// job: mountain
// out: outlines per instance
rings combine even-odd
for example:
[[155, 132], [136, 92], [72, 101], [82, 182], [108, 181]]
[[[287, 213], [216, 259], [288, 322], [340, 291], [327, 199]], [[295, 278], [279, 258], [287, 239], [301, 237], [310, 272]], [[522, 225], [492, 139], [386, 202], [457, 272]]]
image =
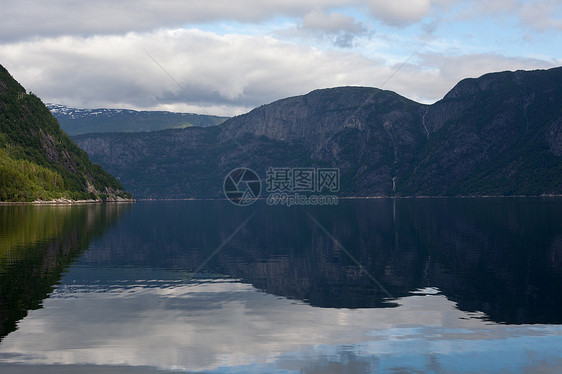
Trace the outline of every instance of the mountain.
[[186, 113], [178, 113], [163, 111], [139, 111], [120, 109], [79, 109], [67, 107], [63, 105], [47, 103], [47, 106], [53, 115], [59, 122], [63, 130], [71, 136], [90, 133], [113, 132], [136, 132], [153, 131], [174, 128], [184, 128], [194, 126], [206, 127], [216, 125], [221, 123], [228, 119], [228, 117], [224, 117]]
[[[288, 163], [281, 156], [273, 159], [273, 164], [267, 165], [269, 160], [265, 158], [261, 163], [268, 166], [298, 166], [335, 167], [340, 169], [343, 186], [342, 193], [348, 195], [374, 196], [391, 195], [393, 191], [393, 178], [407, 172], [412, 166], [412, 162], [426, 140], [422, 128], [421, 113], [424, 106], [390, 91], [361, 87], [342, 87], [313, 91], [307, 95], [285, 99], [258, 108], [245, 115], [234, 118], [224, 124], [218, 138], [219, 143], [245, 144], [246, 138], [263, 138], [279, 144], [278, 154], [285, 155], [284, 147], [291, 146], [303, 155], [298, 163]], [[248, 156], [259, 159], [265, 155], [253, 150], [251, 141], [245, 146]]]
[[62, 131], [57, 121], [38, 97], [32, 93], [28, 93], [0, 64], [0, 201], [18, 201], [49, 200], [58, 198], [81, 199], [112, 199], [130, 197], [123, 189], [120, 183], [98, 165], [92, 163], [85, 152], [80, 149], [67, 134]]
[[[264, 178], [267, 167], [301, 167], [305, 166], [328, 167], [338, 166], [341, 170], [342, 194], [356, 194], [357, 185], [364, 190], [364, 195], [392, 193], [392, 176], [396, 168], [407, 169], [424, 138], [421, 132], [421, 120], [415, 121], [419, 116], [419, 104], [388, 91], [359, 87], [344, 87], [325, 90], [317, 90], [307, 95], [285, 99], [256, 109], [212, 128], [190, 128], [146, 133], [92, 134], [73, 137], [75, 141], [97, 162], [101, 163], [122, 181], [140, 198], [223, 197], [222, 186], [224, 178], [232, 169], [243, 166], [256, 170]], [[393, 121], [401, 126], [373, 128], [364, 124], [369, 121]], [[401, 150], [395, 166], [392, 162], [395, 158], [392, 143]], [[356, 178], [358, 171], [365, 173]]]
[[285, 99], [263, 106], [211, 128], [190, 128], [138, 134], [95, 134], [78, 136], [74, 139], [94, 159], [115, 175], [139, 198], [221, 197], [224, 177], [235, 167], [248, 167], [256, 171], [264, 182], [268, 167], [327, 167], [340, 169], [340, 196], [453, 196], [562, 194], [562, 67], [548, 70], [524, 71], [494, 73], [461, 81], [441, 100], [431, 105], [416, 103], [393, 92], [364, 87], [345, 87], [317, 90], [305, 95]]
[[422, 118], [430, 136], [417, 158], [415, 166], [409, 175], [405, 175], [401, 187], [401, 194], [450, 195], [523, 195], [562, 194], [562, 67], [548, 70], [507, 72], [487, 74], [477, 79], [465, 79], [455, 86], [442, 100], [427, 108]]

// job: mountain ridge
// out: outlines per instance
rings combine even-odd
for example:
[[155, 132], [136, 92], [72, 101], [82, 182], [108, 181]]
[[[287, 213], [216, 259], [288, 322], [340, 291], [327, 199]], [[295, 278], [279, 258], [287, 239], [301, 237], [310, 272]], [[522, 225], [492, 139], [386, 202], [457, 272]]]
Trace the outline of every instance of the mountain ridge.
[[[230, 119], [212, 129], [188, 129], [149, 133], [143, 137], [137, 134], [91, 135], [75, 137], [76, 141], [96, 160], [113, 172], [141, 198], [222, 197], [222, 178], [235, 167], [250, 167], [263, 178], [268, 167], [335, 167], [340, 169], [341, 184], [340, 196], [453, 196], [512, 195], [561, 195], [562, 189], [562, 68], [543, 70], [490, 73], [477, 78], [467, 78], [456, 84], [442, 99], [431, 105], [417, 103], [393, 92], [367, 87], [344, 87], [316, 90], [304, 95], [279, 100]], [[119, 162], [119, 154], [129, 154], [130, 162], [126, 165]], [[133, 149], [142, 149], [142, 163], [139, 156]]]
[[78, 109], [59, 104], [47, 103], [46, 105], [53, 115], [59, 122], [63, 130], [68, 134], [72, 136], [90, 133], [111, 132], [138, 132], [155, 131], [172, 128], [182, 128], [194, 126], [206, 127], [218, 125], [230, 117], [163, 111], [141, 111], [126, 109], [109, 109], [105, 108], [91, 109]]

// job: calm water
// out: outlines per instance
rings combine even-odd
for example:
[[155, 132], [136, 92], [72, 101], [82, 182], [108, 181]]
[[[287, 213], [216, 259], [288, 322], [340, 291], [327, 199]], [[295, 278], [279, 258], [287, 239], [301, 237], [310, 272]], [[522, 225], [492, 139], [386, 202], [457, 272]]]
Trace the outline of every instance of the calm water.
[[244, 209], [223, 201], [141, 202], [131, 205], [105, 205], [62, 207], [0, 207], [0, 373], [160, 373], [165, 372], [230, 373], [361, 373], [392, 372], [479, 373], [483, 372], [562, 373], [562, 199], [484, 199], [342, 200], [336, 207], [269, 207], [262, 201]]

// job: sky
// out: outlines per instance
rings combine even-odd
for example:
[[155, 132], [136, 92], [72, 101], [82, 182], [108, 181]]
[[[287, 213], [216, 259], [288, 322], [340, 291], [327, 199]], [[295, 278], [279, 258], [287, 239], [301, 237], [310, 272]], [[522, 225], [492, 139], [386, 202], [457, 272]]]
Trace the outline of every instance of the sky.
[[232, 116], [285, 97], [305, 94], [315, 89], [340, 86], [367, 86], [391, 90], [410, 99], [429, 104], [441, 99], [459, 80], [495, 71], [545, 69], [562, 65], [562, 2], [558, 0], [471, 0], [265, 0], [260, 2], [245, 0], [89, 0], [0, 0], [0, 62], [27, 90], [36, 93], [43, 101], [79, 108], [121, 108], [143, 110], [163, 110]]

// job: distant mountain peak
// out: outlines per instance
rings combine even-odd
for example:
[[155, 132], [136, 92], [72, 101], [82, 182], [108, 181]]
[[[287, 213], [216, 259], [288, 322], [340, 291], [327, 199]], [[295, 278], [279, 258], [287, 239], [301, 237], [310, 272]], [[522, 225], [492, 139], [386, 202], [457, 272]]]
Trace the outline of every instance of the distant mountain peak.
[[105, 108], [89, 109], [78, 109], [59, 104], [48, 103], [47, 106], [51, 112], [57, 119], [65, 131], [72, 136], [88, 133], [113, 132], [140, 132], [155, 131], [173, 128], [198, 127], [205, 127], [214, 126], [225, 121], [229, 117], [225, 117], [187, 113], [182, 113], [163, 111], [140, 111], [128, 109], [109, 109]]

